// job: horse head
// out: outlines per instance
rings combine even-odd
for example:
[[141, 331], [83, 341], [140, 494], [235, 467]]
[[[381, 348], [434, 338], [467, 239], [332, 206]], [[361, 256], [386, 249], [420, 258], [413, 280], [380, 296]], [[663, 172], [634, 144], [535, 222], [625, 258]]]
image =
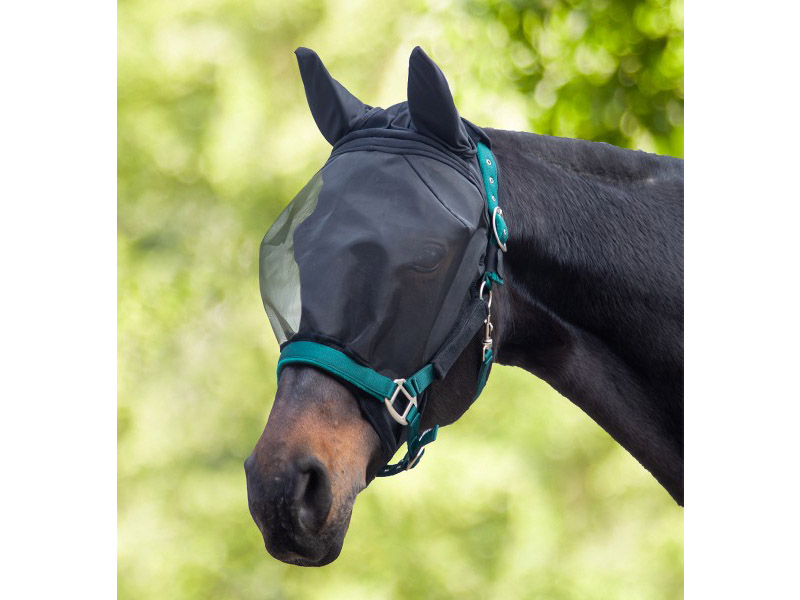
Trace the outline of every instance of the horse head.
[[[282, 214], [263, 240], [261, 258], [261, 286], [265, 307], [279, 341], [284, 344], [277, 392], [265, 429], [245, 464], [250, 511], [272, 556], [285, 562], [306, 566], [325, 565], [339, 556], [356, 497], [390, 460], [400, 444], [413, 436], [401, 425], [417, 413], [419, 432], [454, 422], [473, 402], [487, 351], [482, 339], [487, 291], [479, 287], [485, 272], [491, 231], [486, 205], [487, 197], [476, 148], [486, 139], [481, 130], [460, 118], [443, 73], [418, 47], [409, 58], [408, 100], [385, 109], [365, 105], [331, 77], [315, 52], [298, 48], [297, 57], [311, 112], [323, 136], [335, 147], [330, 159]], [[364, 393], [365, 385], [337, 368], [340, 360], [378, 376], [376, 387], [388, 382], [387, 400], [380, 402], [383, 393]], [[310, 350], [336, 354], [291, 360], [287, 351], [298, 339], [312, 345]], [[414, 466], [422, 451], [410, 444], [405, 467]], [[429, 369], [410, 385], [405, 379], [428, 364]]]

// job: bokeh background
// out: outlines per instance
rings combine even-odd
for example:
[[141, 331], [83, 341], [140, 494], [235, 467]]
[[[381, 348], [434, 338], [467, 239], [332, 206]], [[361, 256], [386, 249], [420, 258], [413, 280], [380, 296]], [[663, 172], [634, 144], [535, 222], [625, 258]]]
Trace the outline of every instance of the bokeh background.
[[291, 567], [269, 558], [248, 512], [242, 463], [262, 431], [275, 390], [277, 350], [259, 296], [257, 261], [260, 239], [272, 221], [330, 152], [309, 115], [292, 51], [300, 44], [316, 49], [332, 73], [367, 104], [387, 106], [405, 98], [407, 58], [414, 45], [421, 44], [446, 73], [462, 115], [481, 125], [594, 140], [681, 157], [683, 150], [683, 4], [681, 0], [542, 0], [535, 2], [487, 0], [414, 0], [407, 2], [312, 0], [120, 0], [118, 7], [118, 586], [121, 599], [422, 598], [675, 599], [683, 596], [683, 512], [645, 470], [581, 411], [528, 373], [506, 367], [496, 368], [481, 400], [456, 425], [444, 429], [420, 468], [398, 477], [376, 481], [359, 497], [341, 558], [322, 570]]

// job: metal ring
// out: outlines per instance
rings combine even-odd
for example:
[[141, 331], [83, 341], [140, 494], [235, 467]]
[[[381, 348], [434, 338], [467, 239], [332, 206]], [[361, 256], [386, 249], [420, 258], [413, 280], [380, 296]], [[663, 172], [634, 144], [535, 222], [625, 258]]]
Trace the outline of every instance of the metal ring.
[[[490, 311], [492, 302], [492, 291], [490, 288], [487, 303], [487, 311]], [[483, 280], [479, 289], [479, 297], [483, 299], [483, 293], [484, 289], [486, 286], [486, 282], [487, 281]]]
[[[406, 379], [397, 379], [393, 382], [397, 385], [390, 398], [384, 398], [384, 402], [388, 412], [395, 421], [404, 426], [408, 425], [408, 422], [406, 418], [412, 406], [417, 407], [417, 397], [412, 395], [408, 392], [403, 384], [405, 383]], [[398, 395], [401, 391], [406, 398], [408, 403], [401, 416], [395, 409], [393, 405]]]
[[492, 224], [494, 235], [498, 244], [498, 245], [503, 252], [507, 252], [507, 246], [500, 239], [497, 229], [497, 223], [496, 219], [497, 215], [503, 216], [502, 210], [498, 205], [494, 209], [492, 216]]

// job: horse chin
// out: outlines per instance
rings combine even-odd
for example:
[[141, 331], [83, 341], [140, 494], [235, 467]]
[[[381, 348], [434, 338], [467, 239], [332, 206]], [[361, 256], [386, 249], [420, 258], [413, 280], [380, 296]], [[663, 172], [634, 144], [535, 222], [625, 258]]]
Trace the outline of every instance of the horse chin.
[[340, 555], [352, 513], [352, 504], [343, 517], [332, 522], [312, 538], [306, 538], [301, 541], [292, 535], [288, 540], [286, 536], [265, 534], [265, 546], [268, 553], [273, 557], [280, 561], [291, 565], [305, 567], [321, 567], [331, 563]]
[[310, 559], [291, 552], [287, 554], [280, 554], [269, 551], [269, 547], [266, 547], [271, 555], [282, 562], [295, 566], [306, 567], [321, 567], [329, 564], [335, 560], [339, 555], [343, 545], [340, 543], [329, 550], [325, 555], [318, 559]]

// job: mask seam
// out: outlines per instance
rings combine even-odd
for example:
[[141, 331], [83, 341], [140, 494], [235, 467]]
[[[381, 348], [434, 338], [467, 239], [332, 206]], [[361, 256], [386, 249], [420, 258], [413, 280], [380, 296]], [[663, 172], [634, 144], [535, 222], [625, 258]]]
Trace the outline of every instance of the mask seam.
[[429, 191], [445, 210], [468, 230], [470, 229], [470, 225], [460, 217], [453, 212], [439, 197], [420, 172], [413, 165], [406, 155], [401, 155], [412, 170], [420, 179]]
[[[371, 139], [382, 139], [376, 136], [362, 138], [355, 138], [340, 146], [335, 147], [324, 166], [325, 166], [338, 156], [345, 153], [361, 151], [373, 151], [394, 154], [412, 154], [424, 156], [440, 162], [457, 171], [483, 194], [483, 188], [482, 177], [472, 160], [478, 161], [474, 155], [469, 162], [457, 157], [457, 155], [450, 155], [427, 143], [425, 149], [399, 145], [394, 145], [390, 143], [382, 144], [375, 142], [370, 142]], [[398, 139], [401, 143], [409, 142], [419, 145], [423, 144], [417, 140], [409, 140], [405, 138], [382, 138], [388, 140]]]

